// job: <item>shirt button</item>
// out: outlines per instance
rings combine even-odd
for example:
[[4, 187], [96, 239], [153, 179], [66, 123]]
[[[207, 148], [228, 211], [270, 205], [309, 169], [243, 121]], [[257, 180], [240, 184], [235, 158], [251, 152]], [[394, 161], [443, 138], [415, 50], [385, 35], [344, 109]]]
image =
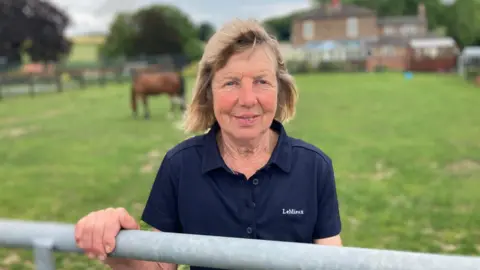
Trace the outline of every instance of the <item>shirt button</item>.
[[247, 229], [247, 233], [249, 234], [253, 233], [251, 232], [253, 231], [251, 227], [248, 227]]
[[255, 180], [254, 178], [252, 182], [254, 185], [258, 185], [259, 181], [256, 177]]

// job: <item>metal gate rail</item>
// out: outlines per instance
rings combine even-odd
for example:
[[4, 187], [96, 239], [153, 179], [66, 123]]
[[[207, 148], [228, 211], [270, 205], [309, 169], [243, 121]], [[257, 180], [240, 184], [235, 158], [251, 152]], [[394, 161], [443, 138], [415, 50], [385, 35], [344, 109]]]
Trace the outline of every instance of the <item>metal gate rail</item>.
[[[354, 270], [480, 270], [480, 257], [445, 255], [359, 248], [322, 246], [318, 245], [222, 237], [142, 231], [121, 231], [117, 237], [116, 249], [110, 256], [152, 261], [158, 261], [215, 268], [232, 269], [305, 269]], [[14, 248], [33, 248], [37, 270], [55, 270], [53, 251], [83, 253], [75, 244], [74, 235], [74, 225], [70, 224], [0, 219], [0, 246]]]

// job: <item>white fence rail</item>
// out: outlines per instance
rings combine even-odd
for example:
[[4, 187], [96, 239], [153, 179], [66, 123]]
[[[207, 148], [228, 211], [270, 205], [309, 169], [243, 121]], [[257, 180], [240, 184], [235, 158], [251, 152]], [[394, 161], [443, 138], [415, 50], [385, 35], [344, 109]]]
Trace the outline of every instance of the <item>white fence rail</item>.
[[[215, 268], [232, 269], [315, 269], [342, 270], [480, 270], [480, 257], [444, 255], [358, 248], [338, 247], [260, 240], [182, 234], [166, 233], [158, 233], [147, 231], [121, 231], [117, 237], [117, 246], [111, 256], [153, 261], [159, 261]], [[74, 238], [74, 225], [70, 224], [25, 221], [0, 219], [0, 247], [34, 249], [35, 263], [38, 270], [55, 270], [55, 263], [52, 251], [83, 253], [76, 245]]]

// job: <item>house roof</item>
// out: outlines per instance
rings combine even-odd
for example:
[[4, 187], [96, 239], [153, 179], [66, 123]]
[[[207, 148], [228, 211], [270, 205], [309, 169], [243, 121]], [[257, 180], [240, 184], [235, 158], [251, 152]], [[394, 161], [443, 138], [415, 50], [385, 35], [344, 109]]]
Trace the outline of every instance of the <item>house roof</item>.
[[448, 47], [455, 47], [456, 43], [454, 39], [450, 37], [425, 37], [423, 38], [414, 38], [410, 40], [409, 45], [413, 48], [429, 48]]
[[404, 46], [405, 46], [409, 45], [410, 41], [415, 39], [420, 40], [429, 40], [441, 37], [437, 34], [433, 32], [429, 32], [425, 34], [424, 34], [404, 36], [380, 36], [377, 41], [373, 41], [368, 44], [370, 46], [375, 47], [373, 46], [383, 45]]
[[393, 25], [406, 24], [410, 24], [425, 23], [426, 21], [420, 17], [416, 16], [390, 16], [386, 17], [382, 17], [377, 19], [377, 24], [380, 25]]
[[325, 19], [340, 18], [354, 16], [358, 17], [367, 16], [375, 16], [376, 13], [372, 10], [361, 7], [355, 5], [347, 4], [341, 4], [338, 8], [334, 8], [327, 5], [323, 5], [319, 7], [302, 12], [294, 16], [294, 20], [318, 20]]
[[388, 36], [387, 36], [382, 36], [375, 42], [373, 42], [368, 45], [374, 46], [377, 45], [387, 45], [402, 46], [406, 46], [408, 43], [410, 39], [409, 37]]
[[330, 40], [316, 41], [312, 41], [308, 42], [301, 47], [302, 49], [311, 50], [331, 50], [339, 47], [346, 48], [344, 47], [353, 48], [360, 48], [365, 44], [367, 44], [371, 42], [376, 42], [374, 41], [378, 38], [374, 37], [369, 37], [371, 38], [366, 38], [354, 40]]
[[468, 46], [470, 47], [465, 47], [461, 53], [462, 58], [463, 57], [470, 58], [476, 58], [480, 57], [480, 46]]

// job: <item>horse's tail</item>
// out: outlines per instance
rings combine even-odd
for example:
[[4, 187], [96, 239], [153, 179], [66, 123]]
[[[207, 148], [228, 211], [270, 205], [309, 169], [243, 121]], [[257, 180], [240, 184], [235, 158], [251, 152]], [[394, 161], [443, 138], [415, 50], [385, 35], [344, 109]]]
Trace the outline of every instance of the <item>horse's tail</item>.
[[137, 104], [136, 97], [135, 84], [133, 81], [131, 88], [131, 107], [134, 114], [138, 113], [137, 112]]

